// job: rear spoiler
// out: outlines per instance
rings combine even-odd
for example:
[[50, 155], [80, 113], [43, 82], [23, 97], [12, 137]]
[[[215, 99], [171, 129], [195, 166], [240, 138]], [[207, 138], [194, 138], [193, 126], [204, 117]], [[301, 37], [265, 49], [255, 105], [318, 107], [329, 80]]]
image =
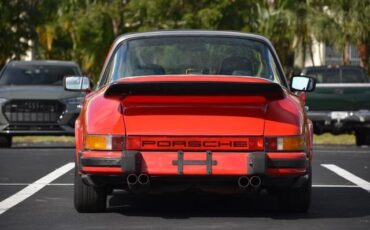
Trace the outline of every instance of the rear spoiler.
[[126, 97], [131, 95], [172, 96], [176, 95], [183, 96], [206, 96], [210, 95], [225, 96], [237, 96], [258, 95], [263, 96], [270, 100], [275, 100], [284, 99], [285, 94], [282, 88], [279, 84], [271, 82], [264, 82], [260, 83], [256, 82], [220, 82], [186, 81], [180, 82], [176, 81], [166, 82], [159, 81], [161, 82], [114, 82], [108, 87], [104, 94], [105, 97]]

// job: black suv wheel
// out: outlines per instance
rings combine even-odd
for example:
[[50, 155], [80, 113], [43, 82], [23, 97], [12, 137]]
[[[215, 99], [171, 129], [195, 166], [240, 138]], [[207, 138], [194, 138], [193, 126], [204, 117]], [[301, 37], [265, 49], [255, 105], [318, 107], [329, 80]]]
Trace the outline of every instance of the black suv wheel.
[[0, 136], [0, 148], [10, 148], [12, 143], [12, 137], [10, 136]]
[[356, 143], [357, 146], [368, 145], [370, 145], [370, 129], [360, 129], [355, 131]]

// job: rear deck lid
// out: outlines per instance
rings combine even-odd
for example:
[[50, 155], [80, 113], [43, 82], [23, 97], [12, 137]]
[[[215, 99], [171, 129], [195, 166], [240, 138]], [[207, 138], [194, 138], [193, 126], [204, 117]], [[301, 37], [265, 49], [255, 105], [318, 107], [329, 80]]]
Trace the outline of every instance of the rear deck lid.
[[265, 113], [268, 101], [281, 99], [285, 97], [284, 92], [280, 85], [260, 78], [232, 77], [206, 77], [182, 76], [170, 77], [166, 76], [160, 77], [142, 77], [116, 82], [109, 86], [105, 93], [106, 97], [115, 98], [122, 101], [123, 109], [123, 114], [127, 135], [207, 136], [263, 136]]

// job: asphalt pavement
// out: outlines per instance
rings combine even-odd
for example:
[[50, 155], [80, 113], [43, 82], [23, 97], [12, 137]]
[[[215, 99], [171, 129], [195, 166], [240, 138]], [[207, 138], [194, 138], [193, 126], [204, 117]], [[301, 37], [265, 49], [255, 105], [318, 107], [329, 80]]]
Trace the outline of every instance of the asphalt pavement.
[[253, 196], [249, 197], [194, 194], [167, 195], [146, 197], [131, 197], [121, 191], [117, 191], [109, 200], [109, 208], [107, 212], [94, 214], [78, 214], [73, 207], [73, 166], [74, 148], [65, 144], [57, 145], [40, 144], [31, 146], [19, 145], [9, 149], [0, 149], [0, 230], [13, 229], [36, 229], [40, 230], [63, 229], [311, 229], [370, 229], [370, 148], [366, 147], [332, 146], [315, 146], [313, 165], [313, 190], [312, 205], [309, 213], [301, 214], [281, 213], [276, 208], [276, 198], [269, 196]]

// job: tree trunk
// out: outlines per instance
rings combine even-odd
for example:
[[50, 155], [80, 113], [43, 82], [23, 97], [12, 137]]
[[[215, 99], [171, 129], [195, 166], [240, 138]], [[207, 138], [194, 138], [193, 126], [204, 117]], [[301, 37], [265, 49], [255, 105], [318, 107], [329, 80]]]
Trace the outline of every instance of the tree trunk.
[[119, 36], [121, 31], [122, 22], [122, 18], [118, 17], [120, 18], [113, 18], [111, 19], [112, 21], [113, 32], [115, 37]]
[[313, 49], [312, 46], [313, 48], [313, 43], [311, 39], [308, 47], [311, 60], [312, 64], [312, 66], [315, 66], [314, 57], [313, 53]]
[[369, 70], [369, 44], [361, 40], [357, 40], [356, 46], [359, 53], [360, 63], [361, 66], [366, 69]]
[[350, 36], [346, 35], [345, 40], [345, 46], [343, 52], [343, 64], [345, 65], [349, 65], [350, 63], [350, 42], [349, 37]]

